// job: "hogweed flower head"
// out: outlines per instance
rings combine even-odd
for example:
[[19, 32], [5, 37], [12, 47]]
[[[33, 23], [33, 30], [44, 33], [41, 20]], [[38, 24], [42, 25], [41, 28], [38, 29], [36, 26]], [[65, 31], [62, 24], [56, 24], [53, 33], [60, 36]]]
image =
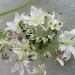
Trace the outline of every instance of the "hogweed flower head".
[[[47, 58], [51, 57], [50, 51], [52, 48], [56, 48], [57, 46], [58, 50], [56, 53], [57, 57], [56, 60], [61, 64], [59, 65], [64, 66], [64, 61], [70, 60], [68, 59], [70, 58], [72, 54], [73, 55], [75, 59], [75, 47], [74, 49], [75, 41], [75, 29], [71, 30], [73, 31], [67, 32], [69, 31], [64, 31], [64, 34], [62, 31], [61, 36], [60, 34], [56, 43], [54, 43], [54, 42], [58, 31], [61, 30], [62, 26], [63, 26], [63, 22], [60, 22], [62, 21], [56, 19], [55, 17], [55, 13], [53, 12], [51, 13], [44, 11], [40, 8], [36, 8], [35, 6], [31, 6], [30, 14], [28, 15], [24, 15], [24, 13], [20, 15], [17, 13], [16, 12], [15, 19], [11, 22], [7, 22], [7, 28], [6, 26], [5, 30], [7, 37], [7, 39], [2, 39], [0, 36], [0, 50], [3, 47], [8, 45], [12, 50], [11, 50], [13, 54], [9, 57], [10, 62], [13, 61], [14, 61], [17, 63], [13, 66], [12, 71], [13, 72], [14, 72], [18, 70], [20, 71], [20, 75], [24, 75], [24, 66], [28, 72], [29, 71], [29, 72], [30, 74], [31, 75], [47, 75], [45, 69], [45, 64], [39, 65], [38, 66], [38, 67], [33, 66], [33, 71], [31, 72], [30, 73], [29, 68], [29, 63], [37, 59], [37, 58], [41, 58], [43, 64], [45, 60], [44, 60], [46, 56]], [[0, 35], [1, 37], [1, 33]]]

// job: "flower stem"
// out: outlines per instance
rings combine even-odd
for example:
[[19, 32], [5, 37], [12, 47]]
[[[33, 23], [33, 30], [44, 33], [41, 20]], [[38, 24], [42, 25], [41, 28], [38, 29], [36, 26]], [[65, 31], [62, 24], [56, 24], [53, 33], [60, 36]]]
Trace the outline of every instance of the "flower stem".
[[6, 15], [10, 13], [14, 12], [21, 9], [25, 8], [32, 3], [32, 0], [29, 0], [28, 2], [23, 5], [18, 7], [11, 10], [5, 11], [7, 12], [0, 13], [0, 16]]
[[44, 27], [46, 27], [47, 21], [47, 16], [45, 16], [44, 19], [45, 19], [44, 22]]
[[53, 42], [50, 44], [59, 44], [61, 42]]

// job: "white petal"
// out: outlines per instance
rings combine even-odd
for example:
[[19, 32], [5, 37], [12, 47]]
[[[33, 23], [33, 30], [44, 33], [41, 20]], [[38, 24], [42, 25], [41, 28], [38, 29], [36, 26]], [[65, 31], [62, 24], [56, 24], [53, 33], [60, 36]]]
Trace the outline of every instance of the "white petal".
[[70, 36], [72, 39], [75, 35], [75, 29], [74, 29], [70, 31]]
[[37, 8], [33, 6], [31, 6], [31, 10], [30, 14], [33, 18], [34, 17], [37, 15]]
[[32, 21], [28, 21], [28, 25], [31, 26], [33, 25]]
[[9, 44], [14, 47], [15, 47], [16, 43], [16, 39], [14, 38], [10, 40]]
[[26, 20], [31, 20], [31, 17], [29, 16], [24, 16], [23, 18]]
[[[65, 61], [68, 61], [71, 56], [71, 52], [69, 47], [66, 47], [66, 49], [64, 53], [63, 57], [66, 57], [64, 58], [65, 59]], [[66, 59], [65, 59], [66, 58]]]
[[13, 67], [12, 66], [11, 72], [15, 72], [15, 71], [19, 70], [19, 66], [17, 62]]
[[14, 25], [14, 23], [12, 22], [7, 22], [7, 26], [9, 26], [13, 27]]
[[22, 64], [21, 63], [20, 70], [20, 75], [24, 75], [24, 68]]
[[53, 13], [51, 14], [52, 13], [48, 14], [49, 18], [49, 19], [54, 20], [55, 18], [55, 12], [51, 12]]
[[75, 51], [74, 47], [70, 46], [70, 50], [72, 53], [74, 57], [75, 60]]
[[71, 44], [75, 46], [75, 37], [71, 40]]
[[11, 27], [7, 27], [6, 29], [5, 27], [5, 31], [7, 31], [11, 30]]
[[21, 29], [19, 28], [17, 28], [16, 33], [20, 33], [21, 31]]
[[20, 50], [13, 50], [13, 52], [19, 55], [23, 54], [22, 53]]
[[25, 60], [23, 63], [24, 66], [27, 67], [28, 67], [28, 65], [29, 61]]
[[47, 71], [44, 71], [44, 75], [47, 75], [46, 72]]
[[62, 45], [59, 46], [59, 50], [64, 51], [66, 50], [66, 46], [62, 44]]
[[9, 58], [9, 60], [11, 63], [14, 59], [15, 57], [16, 59], [16, 55], [14, 54], [10, 56], [12, 57]]
[[64, 66], [64, 61], [58, 58], [56, 60], [61, 64], [59, 65]]
[[66, 41], [66, 38], [63, 32], [60, 36], [59, 34], [58, 41], [60, 42], [64, 42], [65, 39]]
[[8, 30], [16, 31], [16, 26], [14, 22], [7, 22], [7, 26], [9, 27], [5, 28], [6, 32]]
[[24, 19], [22, 18], [24, 17], [25, 13], [23, 13], [20, 15], [20, 19]]
[[37, 9], [35, 6], [31, 6], [31, 9], [32, 11], [36, 11]]
[[64, 34], [67, 39], [69, 38], [70, 40], [70, 33], [68, 31], [64, 31]]
[[19, 15], [16, 11], [15, 16], [15, 20], [13, 21], [17, 21], [15, 22], [19, 21], [20, 16]]
[[20, 17], [18, 13], [16, 11], [15, 16], [15, 20], [18, 19], [20, 18], [18, 17]]
[[22, 43], [18, 40], [16, 40], [18, 45], [21, 46], [22, 46]]
[[26, 67], [26, 69], [29, 75], [33, 75], [33, 72], [30, 71], [28, 67]]
[[40, 7], [37, 12], [37, 16], [40, 16], [38, 17], [43, 16], [43, 12], [44, 13]]

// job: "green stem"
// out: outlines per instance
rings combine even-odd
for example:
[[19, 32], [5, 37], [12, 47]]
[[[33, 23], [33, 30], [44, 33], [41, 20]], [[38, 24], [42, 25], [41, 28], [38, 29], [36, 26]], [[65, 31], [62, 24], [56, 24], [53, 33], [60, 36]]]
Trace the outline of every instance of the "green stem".
[[13, 9], [2, 13], [0, 13], [0, 16], [7, 15], [8, 14], [16, 11], [27, 7], [28, 5], [32, 3], [32, 0], [29, 0], [28, 2], [23, 5]]
[[55, 44], [56, 45], [61, 44], [65, 44], [62, 42], [51, 42], [51, 44]]
[[59, 44], [61, 42], [51, 42], [51, 44]]
[[45, 16], [44, 19], [45, 19], [44, 22], [44, 27], [46, 27], [47, 20], [47, 16]]

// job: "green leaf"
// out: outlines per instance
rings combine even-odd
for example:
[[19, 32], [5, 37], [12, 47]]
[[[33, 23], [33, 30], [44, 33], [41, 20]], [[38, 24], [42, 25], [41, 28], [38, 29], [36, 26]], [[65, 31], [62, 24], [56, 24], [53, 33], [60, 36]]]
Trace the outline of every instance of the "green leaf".
[[7, 38], [6, 37], [6, 35], [0, 32], [0, 40], [3, 39]]

